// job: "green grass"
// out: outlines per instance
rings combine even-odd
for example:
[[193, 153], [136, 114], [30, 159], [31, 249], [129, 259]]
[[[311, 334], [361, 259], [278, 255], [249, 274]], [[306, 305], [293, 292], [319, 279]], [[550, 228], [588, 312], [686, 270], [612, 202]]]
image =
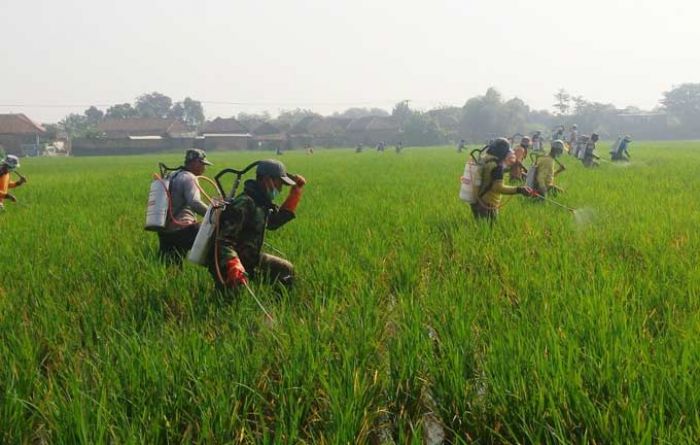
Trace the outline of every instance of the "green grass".
[[[700, 248], [699, 236], [700, 143], [634, 143], [629, 167], [607, 164], [589, 171], [565, 155], [566, 170], [557, 181], [567, 191], [557, 199], [569, 206], [589, 209], [593, 221], [580, 224], [563, 209], [508, 197], [495, 227], [477, 223], [457, 196], [465, 156], [448, 149], [406, 149], [401, 155], [343, 150], [285, 154], [282, 161], [309, 180], [296, 220], [266, 238], [295, 264], [300, 280], [288, 295], [258, 284], [252, 287], [276, 321], [271, 325], [249, 295], [218, 296], [207, 270], [187, 263], [182, 270], [164, 267], [156, 259], [157, 237], [142, 230], [150, 176], [160, 159], [176, 166], [181, 154], [106, 158], [26, 159], [21, 162], [29, 183], [15, 192], [23, 205], [7, 204], [0, 225], [0, 443], [377, 443], [390, 437], [397, 443], [420, 443], [432, 409], [452, 443], [697, 443], [700, 439]], [[241, 167], [260, 156], [253, 153], [211, 153], [211, 175], [223, 167]]]

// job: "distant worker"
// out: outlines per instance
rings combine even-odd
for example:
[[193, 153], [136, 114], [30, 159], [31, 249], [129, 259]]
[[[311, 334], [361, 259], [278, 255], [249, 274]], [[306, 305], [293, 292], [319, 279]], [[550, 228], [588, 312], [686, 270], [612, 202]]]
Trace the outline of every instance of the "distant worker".
[[161, 258], [169, 263], [180, 264], [184, 255], [191, 249], [200, 226], [195, 215], [205, 216], [208, 206], [202, 201], [197, 178], [203, 174], [207, 166], [212, 165], [206, 158], [206, 153], [200, 149], [188, 149], [186, 152], [184, 165], [169, 176], [170, 181], [169, 190], [171, 210], [165, 230], [158, 233], [159, 239], [159, 250]]
[[[569, 149], [569, 154], [572, 154], [571, 151], [574, 150], [577, 145], [578, 139], [578, 129], [576, 124], [575, 124], [571, 126], [571, 127], [568, 140], [567, 142]], [[576, 155], [576, 153], [573, 154]]]
[[599, 161], [600, 157], [595, 154], [596, 143], [599, 139], [599, 135], [593, 132], [585, 146], [583, 154], [582, 162], [585, 167], [595, 167], [599, 165], [598, 159]]
[[535, 195], [532, 189], [523, 186], [515, 187], [504, 185], [504, 171], [515, 163], [515, 156], [507, 139], [503, 138], [497, 138], [488, 146], [485, 156], [481, 161], [481, 183], [476, 198], [476, 203], [470, 205], [475, 219], [485, 219], [491, 222], [496, 220], [501, 203], [501, 196], [519, 194], [530, 197]]
[[520, 143], [514, 150], [515, 158], [515, 163], [511, 167], [510, 172], [510, 176], [511, 180], [521, 181], [524, 179], [523, 176], [527, 171], [523, 164], [528, 154], [528, 150], [530, 146], [530, 138], [526, 136], [521, 138]]
[[382, 141], [378, 143], [376, 147], [377, 152], [384, 152], [385, 148], [385, 143]]
[[396, 154], [401, 154], [399, 153], [403, 150], [403, 146], [402, 141], [399, 141], [396, 146], [395, 148]]
[[[266, 229], [275, 230], [295, 218], [295, 213], [302, 196], [302, 188], [307, 181], [300, 175], [287, 174], [284, 164], [276, 160], [264, 160], [259, 163], [256, 170], [256, 179], [245, 180], [243, 192], [228, 203], [221, 214], [219, 233], [215, 246], [212, 250], [209, 269], [220, 287], [234, 289], [248, 283], [248, 277], [261, 277], [273, 283], [279, 283], [288, 287], [292, 285], [294, 276], [293, 266], [289, 261], [270, 254], [261, 252]], [[281, 192], [284, 185], [291, 186], [289, 195], [281, 206], [277, 206], [272, 202]]]
[[356, 146], [355, 153], [361, 153], [363, 150], [363, 144], [361, 143]]
[[543, 150], [542, 143], [542, 138], [541, 131], [535, 131], [531, 137], [531, 141], [532, 147], [534, 151], [541, 151]]
[[4, 210], [4, 200], [7, 199], [13, 202], [17, 202], [17, 198], [13, 194], [9, 193], [9, 189], [18, 187], [26, 183], [26, 178], [22, 175], [18, 181], [11, 181], [9, 174], [21, 166], [19, 160], [15, 155], [7, 155], [0, 163], [0, 211]]
[[[566, 168], [556, 160], [563, 153], [565, 145], [562, 140], [554, 140], [551, 144], [551, 148], [548, 155], [539, 156], [535, 162], [535, 173], [534, 190], [541, 196], [545, 196], [550, 193], [555, 195], [563, 190], [554, 184], [554, 178]], [[554, 168], [556, 163], [560, 166], [555, 172]]]
[[628, 149], [628, 147], [631, 142], [631, 136], [627, 135], [622, 137], [619, 143], [611, 153], [611, 157], [613, 161], [630, 161], [630, 155]]
[[462, 153], [462, 151], [466, 148], [466, 144], [465, 139], [460, 139], [460, 140], [457, 147], [457, 153]]
[[552, 132], [552, 140], [563, 140], [564, 138], [565, 127], [561, 124], [557, 129]]

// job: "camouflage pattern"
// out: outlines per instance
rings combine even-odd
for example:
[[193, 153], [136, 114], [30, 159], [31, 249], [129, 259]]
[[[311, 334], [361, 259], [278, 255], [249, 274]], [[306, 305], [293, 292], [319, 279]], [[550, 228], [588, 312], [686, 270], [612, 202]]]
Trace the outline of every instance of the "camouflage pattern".
[[266, 229], [275, 230], [295, 218], [294, 213], [274, 205], [261, 185], [256, 180], [247, 180], [244, 186], [244, 192], [227, 204], [221, 215], [218, 237], [212, 247], [210, 267], [212, 274], [216, 276], [214, 256], [217, 252], [214, 246], [218, 244], [218, 261], [220, 273], [225, 277], [225, 264], [231, 259], [238, 257], [246, 270], [250, 275], [254, 274], [261, 264], [261, 251]]

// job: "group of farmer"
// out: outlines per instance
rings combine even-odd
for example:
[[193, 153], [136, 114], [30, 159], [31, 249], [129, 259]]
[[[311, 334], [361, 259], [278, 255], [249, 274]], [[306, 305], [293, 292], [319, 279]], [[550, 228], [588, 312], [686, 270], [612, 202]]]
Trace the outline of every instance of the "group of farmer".
[[[241, 194], [210, 204], [220, 209], [220, 216], [216, 222], [215, 240], [208, 252], [207, 266], [219, 288], [236, 288], [247, 285], [249, 277], [256, 276], [290, 287], [294, 277], [293, 265], [289, 261], [262, 251], [265, 230], [276, 230], [295, 218], [296, 209], [299, 204], [306, 181], [301, 175], [288, 174], [282, 162], [272, 159], [257, 162], [255, 179], [246, 180]], [[180, 264], [194, 243], [201, 226], [195, 215], [205, 216], [210, 205], [204, 202], [198, 179], [212, 163], [206, 159], [206, 153], [200, 149], [190, 149], [186, 151], [184, 164], [169, 175], [169, 204], [171, 208], [165, 228], [158, 232], [160, 257], [169, 264]], [[276, 205], [274, 201], [282, 193], [284, 186], [290, 187], [287, 197], [281, 205]]]
[[[213, 243], [206, 253], [209, 271], [220, 288], [236, 288], [247, 285], [248, 277], [257, 276], [290, 287], [294, 277], [293, 265], [287, 260], [262, 251], [265, 231], [278, 229], [294, 218], [307, 180], [302, 176], [288, 173], [282, 162], [272, 159], [255, 162], [255, 178], [245, 181], [241, 194], [208, 203], [204, 203], [198, 179], [211, 164], [202, 149], [188, 149], [183, 164], [167, 176], [168, 213], [165, 224], [158, 232], [160, 258], [170, 264], [181, 264], [183, 258], [193, 246], [201, 227], [196, 215], [203, 217], [215, 206], [219, 211]], [[530, 172], [524, 165], [535, 139], [541, 144], [541, 134], [521, 138], [515, 149], [511, 148], [511, 142], [505, 138], [494, 139], [480, 151], [478, 187], [471, 202], [472, 214], [479, 219], [485, 218], [492, 221], [497, 217], [503, 195], [519, 194], [537, 200], [543, 200], [550, 194], [557, 194], [563, 190], [554, 183], [554, 178], [565, 169], [558, 159], [565, 151], [581, 160], [585, 166], [597, 165], [598, 156], [594, 153], [599, 136], [594, 133], [588, 138], [578, 136], [574, 125], [568, 140], [554, 139], [547, 154], [538, 147]], [[4, 200], [18, 201], [8, 190], [25, 184], [26, 178], [15, 171], [21, 165], [17, 156], [7, 155], [0, 163], [0, 212], [4, 209]], [[630, 136], [618, 137], [611, 153], [613, 160], [628, 160]], [[289, 192], [281, 206], [274, 203], [285, 187], [289, 186]], [[517, 185], [508, 185], [504, 179], [508, 172], [511, 182]], [[19, 176], [16, 182], [9, 178], [13, 171]], [[467, 146], [462, 139], [458, 148], [460, 152]], [[385, 147], [383, 143], [376, 148], [382, 152]], [[554, 135], [563, 134], [563, 126]], [[585, 139], [585, 146], [580, 147], [581, 139]], [[397, 152], [403, 147], [399, 142]]]
[[[564, 190], [554, 184], [554, 178], [566, 169], [558, 159], [565, 151], [570, 155], [580, 160], [585, 167], [596, 167], [600, 158], [595, 152], [599, 136], [595, 132], [589, 136], [579, 136], [577, 126], [572, 125], [568, 140], [564, 140], [564, 127], [560, 126], [553, 134], [550, 149], [546, 154], [541, 148], [541, 132], [535, 132], [532, 137], [522, 136], [514, 149], [510, 147], [513, 139], [499, 138], [491, 140], [483, 149], [474, 151], [479, 153], [479, 159], [473, 158], [478, 167], [475, 171], [478, 177], [466, 179], [462, 176], [462, 187], [475, 187], [474, 193], [468, 193], [466, 201], [470, 203], [473, 215], [478, 219], [496, 220], [503, 195], [513, 195], [518, 194], [540, 201], [547, 199], [548, 194], [556, 195]], [[620, 136], [615, 143], [610, 154], [613, 161], [629, 161], [628, 147], [631, 140], [631, 136]], [[524, 164], [531, 150], [535, 157], [529, 172]], [[505, 173], [509, 173], [510, 182], [522, 185], [507, 185], [505, 181]], [[458, 153], [466, 147], [463, 138], [458, 145]], [[468, 164], [464, 174], [473, 174]], [[538, 142], [538, 147], [531, 144], [535, 138]]]
[[[518, 146], [512, 150], [509, 140], [505, 138], [498, 138], [493, 140], [484, 148], [478, 161], [479, 167], [476, 171], [479, 177], [463, 186], [474, 187], [474, 193], [469, 201], [473, 215], [478, 219], [495, 220], [501, 206], [502, 196], [519, 194], [529, 198], [543, 199], [547, 194], [561, 192], [560, 188], [554, 184], [554, 177], [565, 169], [557, 160], [564, 150], [564, 143], [560, 139], [552, 142], [550, 151], [546, 154], [540, 154], [530, 168], [535, 170], [530, 172], [531, 180], [524, 185], [506, 185], [505, 176], [509, 172], [511, 181], [520, 183], [525, 179], [524, 175], [529, 172], [523, 164], [531, 147], [531, 139], [527, 137], [522, 137]], [[555, 172], [555, 164], [560, 166]]]

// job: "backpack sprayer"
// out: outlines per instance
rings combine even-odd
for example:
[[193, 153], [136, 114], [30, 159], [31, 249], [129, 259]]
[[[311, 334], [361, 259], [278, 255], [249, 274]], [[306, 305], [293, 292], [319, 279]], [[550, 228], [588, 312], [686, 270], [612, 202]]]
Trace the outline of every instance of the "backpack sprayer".
[[[526, 186], [534, 189], [536, 185], [535, 183], [537, 175], [537, 167], [536, 163], [538, 158], [545, 155], [532, 152], [529, 157], [531, 164], [530, 169], [527, 171], [525, 183]], [[555, 157], [553, 157], [554, 162], [559, 166], [558, 172], [565, 171], [565, 166]]]
[[[258, 164], [257, 161], [248, 165], [242, 170], [238, 170], [227, 168], [220, 171], [214, 178], [215, 184], [221, 196], [221, 200], [212, 202], [207, 210], [192, 247], [188, 255], [188, 259], [192, 262], [203, 266], [208, 264], [208, 254], [210, 250], [212, 236], [219, 230], [221, 213], [229, 200], [234, 198], [242, 177], [246, 173]], [[220, 179], [227, 174], [235, 174], [235, 179], [232, 188], [228, 194], [225, 193]], [[218, 264], [216, 268], [219, 280], [224, 285], [224, 281], [220, 274]], [[216, 262], [218, 263], [218, 253], [215, 257]], [[218, 245], [215, 249], [218, 251]]]
[[[176, 225], [182, 227], [189, 225], [189, 223], [182, 223], [174, 217], [172, 209], [172, 197], [170, 191], [170, 184], [172, 180], [183, 167], [170, 168], [163, 163], [159, 163], [159, 173], [153, 175], [153, 180], [150, 187], [146, 215], [145, 230], [159, 232], [164, 230], [167, 226], [168, 218]], [[205, 176], [197, 176], [197, 186], [200, 191], [211, 204], [214, 200], [205, 192], [199, 184], [199, 180], [204, 180], [214, 185], [221, 194], [220, 187], [209, 178]]]
[[481, 186], [481, 173], [483, 166], [481, 159], [482, 153], [490, 146], [487, 145], [480, 149], [478, 148], [471, 151], [469, 155], [470, 158], [465, 165], [464, 172], [460, 179], [461, 187], [460, 186], [459, 198], [463, 201], [469, 204], [473, 204], [477, 202], [478, 190]]
[[[188, 260], [196, 264], [204, 266], [208, 264], [208, 256], [210, 252], [212, 239], [214, 236], [214, 265], [218, 281], [224, 286], [225, 281], [221, 273], [219, 261], [219, 232], [221, 215], [227, 204], [231, 200], [235, 198], [237, 190], [244, 175], [258, 165], [259, 160], [250, 164], [241, 170], [227, 168], [219, 172], [214, 178], [215, 184], [222, 199], [220, 200], [212, 201], [204, 217], [192, 247], [188, 255]], [[227, 174], [235, 174], [234, 182], [229, 193], [226, 195], [220, 179]], [[269, 320], [274, 321], [272, 317], [262, 304], [248, 284], [243, 285]]]

